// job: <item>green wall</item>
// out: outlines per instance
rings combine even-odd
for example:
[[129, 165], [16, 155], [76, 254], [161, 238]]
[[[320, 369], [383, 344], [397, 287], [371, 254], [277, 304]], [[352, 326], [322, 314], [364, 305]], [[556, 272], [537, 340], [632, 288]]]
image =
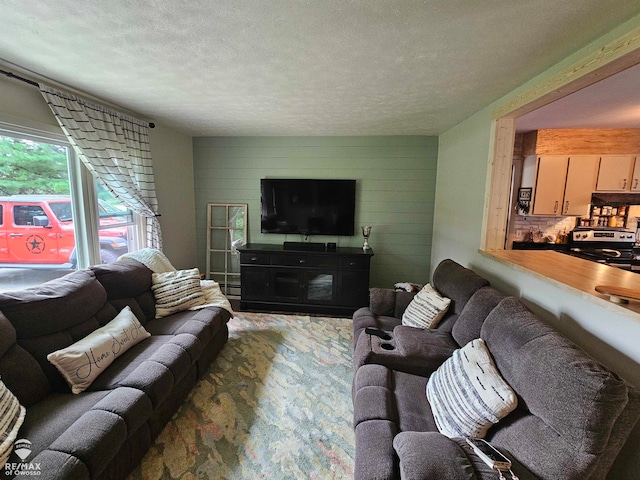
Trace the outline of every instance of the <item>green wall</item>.
[[373, 225], [370, 244], [375, 254], [372, 260], [371, 286], [391, 287], [395, 282], [406, 281], [426, 283], [429, 275], [438, 146], [438, 137], [414, 136], [377, 136], [373, 137], [200, 137], [193, 140], [198, 262], [203, 272], [206, 264], [206, 203], [248, 203], [249, 230], [248, 235], [249, 242], [279, 244], [285, 241], [303, 241], [300, 235], [260, 234], [260, 179], [265, 177], [306, 178], [333, 178], [356, 179], [356, 236], [349, 237], [311, 236], [311, 242], [335, 242], [340, 246], [360, 247], [362, 243], [360, 225]]
[[591, 301], [591, 296], [565, 287], [555, 282], [500, 262], [479, 253], [479, 249], [484, 227], [485, 201], [487, 196], [495, 130], [494, 111], [514, 97], [546, 82], [555, 74], [569, 68], [591, 53], [603, 51], [607, 43], [624, 36], [632, 29], [640, 28], [640, 15], [574, 54], [513, 92], [476, 113], [440, 136], [436, 203], [432, 255], [432, 269], [444, 258], [451, 258], [483, 275], [491, 281], [492, 286], [518, 297], [547, 322], [571, 339], [590, 354], [640, 389], [640, 316], [632, 312], [604, 307]]

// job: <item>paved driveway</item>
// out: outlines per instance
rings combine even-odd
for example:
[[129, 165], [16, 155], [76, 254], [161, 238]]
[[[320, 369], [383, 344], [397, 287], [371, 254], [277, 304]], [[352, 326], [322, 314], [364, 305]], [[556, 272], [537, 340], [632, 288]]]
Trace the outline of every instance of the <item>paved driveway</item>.
[[0, 292], [16, 290], [39, 284], [64, 275], [74, 270], [68, 269], [41, 269], [19, 268], [0, 268]]

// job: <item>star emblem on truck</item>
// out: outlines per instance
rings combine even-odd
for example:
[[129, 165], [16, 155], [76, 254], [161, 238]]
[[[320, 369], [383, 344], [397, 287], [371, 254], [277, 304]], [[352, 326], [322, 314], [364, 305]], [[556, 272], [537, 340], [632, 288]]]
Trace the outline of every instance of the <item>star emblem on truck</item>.
[[41, 236], [37, 235], [31, 235], [27, 238], [26, 245], [27, 249], [30, 253], [35, 254], [39, 254], [44, 252], [45, 248], [45, 244], [44, 240]]

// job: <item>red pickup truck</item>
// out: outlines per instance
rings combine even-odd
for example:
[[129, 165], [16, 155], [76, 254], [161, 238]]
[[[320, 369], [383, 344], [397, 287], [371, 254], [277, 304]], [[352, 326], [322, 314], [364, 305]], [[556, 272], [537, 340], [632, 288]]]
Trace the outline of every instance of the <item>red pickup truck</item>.
[[[13, 195], [0, 198], [0, 267], [48, 267], [73, 268], [76, 264], [75, 237], [70, 196], [49, 195]], [[126, 235], [127, 227], [99, 230], [101, 258], [104, 264], [112, 262], [128, 251]]]

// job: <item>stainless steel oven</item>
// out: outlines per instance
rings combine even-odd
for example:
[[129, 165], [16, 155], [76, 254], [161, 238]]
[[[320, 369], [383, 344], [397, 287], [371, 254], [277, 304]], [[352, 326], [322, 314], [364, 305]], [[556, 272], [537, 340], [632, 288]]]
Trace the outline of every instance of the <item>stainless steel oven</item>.
[[618, 228], [606, 228], [578, 227], [570, 232], [569, 241], [569, 248], [565, 253], [570, 255], [623, 269], [640, 273], [640, 253], [635, 249], [636, 237], [636, 232]]

